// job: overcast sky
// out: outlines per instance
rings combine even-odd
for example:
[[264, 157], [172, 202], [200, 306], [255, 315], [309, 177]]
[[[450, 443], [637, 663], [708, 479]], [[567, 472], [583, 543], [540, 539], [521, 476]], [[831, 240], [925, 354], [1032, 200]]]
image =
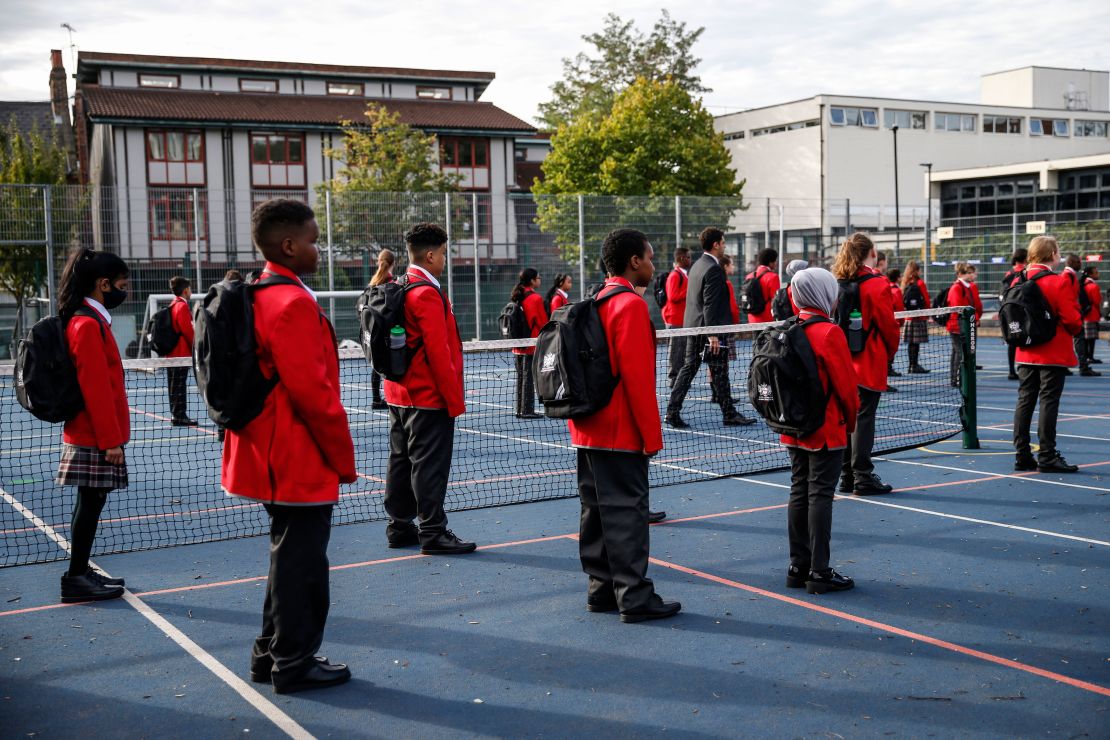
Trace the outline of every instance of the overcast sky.
[[[649, 30], [664, 3], [569, 0], [530, 2], [319, 0], [312, 2], [117, 0], [113, 3], [60, 1], [2, 0], [4, 22], [0, 29], [0, 100], [46, 100], [50, 48], [64, 48], [67, 67], [71, 67], [64, 21], [78, 30], [73, 38], [78, 50], [494, 71], [498, 77], [482, 98], [533, 122], [538, 106], [561, 71], [561, 59], [586, 48], [581, 36], [601, 28], [604, 14], [611, 10]], [[980, 74], [1029, 65], [1110, 69], [1110, 2], [1095, 0], [934, 0], [930, 2], [702, 0], [668, 6], [675, 18], [707, 29], [696, 49], [703, 83], [714, 90], [704, 98], [713, 114], [789, 101], [823, 92], [974, 102], [978, 100]]]

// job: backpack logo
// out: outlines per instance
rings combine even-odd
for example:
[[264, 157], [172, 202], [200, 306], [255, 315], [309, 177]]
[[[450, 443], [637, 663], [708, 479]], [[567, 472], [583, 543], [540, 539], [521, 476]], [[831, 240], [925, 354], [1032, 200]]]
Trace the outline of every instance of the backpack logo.
[[1016, 321], [1013, 321], [1008, 324], [1009, 331], [1012, 333], [1016, 333], [1020, 331], [1021, 327], [1020, 323]]
[[757, 390], [759, 402], [771, 402], [773, 399], [773, 391], [770, 384], [759, 384]]
[[546, 373], [553, 372], [556, 368], [558, 355], [554, 352], [549, 352], [543, 356], [541, 372]]

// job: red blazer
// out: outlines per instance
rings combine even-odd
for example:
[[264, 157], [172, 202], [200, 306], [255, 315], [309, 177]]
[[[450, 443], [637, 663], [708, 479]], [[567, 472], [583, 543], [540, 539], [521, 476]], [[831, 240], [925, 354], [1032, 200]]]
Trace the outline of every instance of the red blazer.
[[689, 280], [687, 275], [676, 266], [667, 277], [666, 284], [667, 303], [662, 309], [662, 318], [667, 325], [674, 327], [683, 327]]
[[[529, 337], [533, 338], [538, 336], [539, 332], [548, 321], [548, 316], [545, 310], [542, 296], [530, 288], [525, 290], [521, 304], [529, 331]], [[533, 355], [535, 351], [533, 347], [512, 350], [513, 354], [520, 355]]]
[[[635, 452], [651, 455], [663, 448], [662, 430], [655, 387], [655, 333], [645, 300], [634, 293], [623, 293], [601, 303], [599, 314], [606, 335], [613, 373], [619, 380], [609, 404], [592, 416], [568, 421], [574, 447]], [[624, 278], [609, 278], [600, 294], [604, 294], [613, 285], [633, 286]]]
[[[892, 297], [894, 311], [896, 312], [906, 311], [903, 292], [896, 282], [890, 282], [890, 286]], [[903, 326], [905, 322], [905, 319], [898, 318], [897, 321], [899, 327]]]
[[180, 336], [177, 344], [167, 357], [191, 357], [192, 349], [194, 338], [194, 329], [189, 302], [180, 297], [175, 297], [170, 307], [172, 323], [175, 330]]
[[[1026, 348], [1018, 347], [1016, 351], [1016, 363], [1027, 365], [1074, 367], [1078, 364], [1071, 337], [1079, 334], [1082, 329], [1082, 321], [1079, 315], [1078, 303], [1068, 277], [1061, 274], [1055, 274], [1039, 279], [1037, 283], [1057, 320], [1056, 332], [1052, 340], [1043, 344]], [[1029, 277], [1051, 268], [1042, 264], [1032, 264], [1027, 267], [1026, 272]]]
[[[433, 286], [422, 286], [410, 290], [405, 296], [405, 324], [408, 347], [416, 349], [406, 374], [397, 382], [386, 380], [384, 384], [385, 399], [389, 405], [425, 409], [445, 409], [453, 419], [465, 412], [462, 343], [451, 303], [444, 294]], [[415, 269], [408, 273], [410, 280], [427, 281], [427, 277]], [[542, 304], [542, 298], [535, 296]]]
[[[918, 278], [916, 282], [923, 298], [923, 305], [920, 309], [927, 309], [932, 307], [931, 298], [924, 280]], [[929, 321], [930, 317], [919, 318], [911, 319], [911, 321]], [[904, 290], [903, 292], [903, 301], [904, 299]]]
[[765, 303], [765, 307], [762, 313], [748, 315], [748, 323], [755, 323], [774, 321], [771, 309], [771, 303], [781, 284], [777, 273], [766, 266], [758, 266], [754, 274], [758, 276]]
[[[337, 346], [332, 326], [307, 288], [294, 285], [277, 285], [258, 291], [254, 297], [255, 335], [260, 368], [265, 376], [279, 375], [279, 381], [266, 400], [261, 414], [239, 431], [227, 430], [223, 451], [222, 486], [230, 494], [277, 504], [299, 505], [332, 504], [338, 501], [338, 484], [356, 481], [354, 450], [347, 415], [341, 403]], [[263, 272], [296, 279], [290, 270], [267, 261]]]
[[63, 429], [63, 441], [72, 445], [106, 450], [121, 446], [129, 441], [130, 417], [124, 382], [124, 375], [119, 350], [109, 325], [97, 319], [79, 315], [70, 318], [65, 331], [70, 357], [77, 371], [77, 379], [85, 406], [74, 418], [66, 422]]
[[1080, 280], [1079, 274], [1075, 271], [1065, 266], [1060, 275], [1067, 281], [1078, 302], [1078, 296]]
[[550, 302], [551, 313], [560, 308], [570, 303], [569, 298], [564, 297], [557, 289]]
[[[864, 350], [852, 356], [852, 362], [856, 372], [859, 386], [882, 392], [887, 389], [887, 372], [890, 360], [896, 353], [899, 343], [898, 325], [894, 317], [893, 301], [888, 280], [881, 278], [859, 282], [862, 319], [864, 330], [870, 330]], [[857, 275], [874, 274], [868, 268], [861, 266]]]
[[730, 309], [732, 318], [732, 324], [740, 324], [740, 312], [735, 293], [735, 289], [731, 280], [730, 279], [727, 283], [729, 294]]
[[[964, 289], [962, 284], [958, 279], [949, 287], [947, 296], [948, 306], [974, 306], [977, 326], [983, 313], [983, 306], [980, 298], [977, 283], [972, 283], [968, 289]], [[958, 314], [952, 313], [948, 318], [946, 325], [947, 331], [951, 334], [960, 335]]]
[[[823, 387], [829, 396], [825, 420], [821, 428], [802, 439], [782, 434], [779, 439], [783, 445], [797, 447], [812, 451], [819, 451], [827, 447], [831, 450], [845, 448], [847, 443], [847, 435], [854, 430], [859, 407], [858, 381], [851, 361], [846, 337], [835, 323], [818, 323], [805, 327], [804, 331], [816, 355], [819, 376]], [[807, 309], [799, 315], [803, 319], [818, 315], [827, 317], [823, 312]]]
[[1086, 283], [1082, 286], [1088, 297], [1091, 305], [1086, 314], [1082, 317], [1084, 322], [1098, 323], [1100, 321], [1101, 291], [1097, 283], [1093, 280], [1088, 279]]

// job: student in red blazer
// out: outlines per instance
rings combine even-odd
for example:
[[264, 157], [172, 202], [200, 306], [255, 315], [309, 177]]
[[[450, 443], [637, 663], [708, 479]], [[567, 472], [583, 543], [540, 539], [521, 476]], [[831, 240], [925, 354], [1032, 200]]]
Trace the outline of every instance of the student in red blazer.
[[582, 570], [588, 575], [587, 610], [594, 612], [620, 611], [624, 623], [671, 617], [681, 609], [679, 602], [665, 602], [656, 594], [651, 580], [646, 576], [649, 554], [648, 510], [649, 484], [649, 458], [664, 448], [655, 386], [655, 337], [646, 303], [636, 290], [650, 285], [654, 271], [652, 247], [643, 233], [632, 229], [618, 229], [606, 235], [601, 252], [609, 279], [596, 297], [603, 302], [597, 308], [606, 336], [613, 373], [619, 380], [608, 404], [592, 416], [569, 421], [572, 444], [577, 448], [578, 484], [582, 507], [579, 543]]
[[[898, 281], [902, 279], [902, 271], [896, 267], [892, 267], [883, 274], [890, 283], [890, 299], [894, 306], [894, 314], [906, 310], [906, 302], [902, 292], [902, 288], [898, 285]], [[903, 374], [894, 369], [894, 355], [890, 355], [890, 366], [887, 368], [886, 375], [892, 378], [901, 378]], [[898, 323], [898, 331], [901, 332], [903, 327], [906, 323], [906, 319], [897, 319]], [[897, 390], [888, 383], [887, 384], [887, 390]]]
[[[921, 277], [919, 264], [911, 259], [907, 264], [900, 284], [903, 302], [906, 309], [911, 311], [931, 308], [931, 300], [926, 283]], [[928, 327], [931, 319], [926, 317], [908, 319], [903, 326], [903, 339], [907, 345], [908, 374], [923, 374], [931, 372], [920, 364], [920, 345], [929, 341]]]
[[572, 286], [572, 279], [570, 274], [558, 273], [555, 277], [552, 286], [548, 291], [544, 298], [546, 314], [550, 315], [560, 308], [571, 303], [569, 296], [569, 292]]
[[[947, 291], [947, 305], [951, 307], [960, 306], [972, 306], [975, 310], [975, 322], [978, 326], [983, 312], [983, 307], [976, 282], [977, 278], [977, 267], [961, 260], [955, 267], [957, 278]], [[950, 384], [954, 387], [959, 387], [960, 373], [963, 360], [963, 344], [961, 336], [959, 313], [950, 313], [945, 327], [950, 336], [951, 345], [950, 362]]]
[[[818, 375], [828, 398], [824, 424], [810, 435], [800, 438], [781, 434], [780, 441], [787, 448], [791, 462], [791, 486], [788, 510], [790, 557], [786, 586], [795, 588], [806, 587], [812, 593], [850, 589], [855, 582], [831, 569], [829, 561], [833, 498], [849, 434], [854, 430], [859, 408], [857, 380], [844, 334], [834, 322], [830, 320], [812, 323], [803, 329], [817, 360]], [[829, 319], [834, 315], [839, 286], [831, 273], [821, 268], [809, 268], [796, 273], [791, 280], [792, 295], [799, 308], [798, 320]]]
[[61, 600], [65, 603], [116, 598], [123, 595], [123, 578], [109, 578], [90, 568], [89, 559], [100, 516], [110, 491], [128, 486], [128, 475], [123, 447], [129, 439], [129, 410], [119, 349], [112, 332], [110, 311], [118, 307], [127, 297], [129, 271], [125, 262], [115, 254], [76, 248], [69, 256], [59, 286], [59, 316], [65, 324], [65, 336], [84, 406], [63, 428], [62, 447], [56, 481], [60, 485], [77, 487], [69, 537], [71, 544], [69, 569], [61, 577]]
[[[1044, 344], [1018, 348], [1016, 354], [1019, 379], [1019, 389], [1013, 424], [1016, 455], [1015, 470], [1034, 470], [1055, 473], [1075, 473], [1079, 467], [1067, 463], [1056, 447], [1056, 423], [1068, 368], [1077, 366], [1077, 360], [1071, 338], [1081, 332], [1082, 324], [1074, 291], [1068, 276], [1051, 274], [1036, 281], [1057, 322], [1054, 338]], [[1032, 278], [1040, 273], [1053, 271], [1060, 261], [1059, 246], [1054, 236], [1036, 236], [1030, 243], [1026, 276]], [[1039, 400], [1040, 406], [1038, 425], [1039, 450], [1036, 460], [1032, 454], [1029, 434], [1033, 412]]]
[[874, 442], [875, 418], [881, 392], [887, 390], [887, 368], [899, 344], [899, 331], [894, 315], [892, 296], [885, 276], [876, 276], [874, 269], [878, 254], [871, 239], [863, 232], [856, 232], [843, 242], [831, 271], [841, 283], [855, 280], [858, 284], [863, 328], [868, 333], [863, 352], [851, 355], [857, 378], [860, 397], [860, 409], [855, 430], [850, 439], [845, 457], [840, 490], [865, 495], [888, 493], [893, 489], [875, 474], [871, 454]]
[[[1026, 266], [1028, 255], [1026, 248], [1018, 248], [1011, 257], [1011, 269], [1001, 278], [1001, 290], [999, 294], [999, 302], [1003, 299], [1006, 289], [1018, 282]], [[1016, 347], [1007, 343], [1008, 366], [1009, 370], [1008, 375], [1008, 380], [1019, 380], [1016, 369]]]
[[[689, 280], [688, 276], [691, 260], [689, 248], [680, 246], [675, 249], [674, 254], [673, 268], [667, 276], [665, 286], [667, 300], [662, 309], [662, 317], [666, 329], [682, 328], [685, 313]], [[668, 351], [668, 375], [667, 380], [668, 388], [672, 387], [685, 361], [686, 337], [674, 337], [670, 339]]]
[[728, 280], [726, 284], [728, 289], [731, 315], [733, 324], [740, 324], [740, 309], [736, 297], [735, 288], [733, 284], [732, 277], [735, 273], [735, 267], [731, 257], [725, 253], [721, 261], [726, 273]]
[[[532, 268], [525, 268], [520, 274], [511, 296], [511, 301], [520, 304], [524, 314], [530, 338], [536, 337], [548, 320], [542, 297], [536, 292], [542, 283], [538, 271]], [[538, 419], [543, 417], [535, 412], [535, 394], [532, 367], [534, 347], [512, 349], [515, 356], [516, 370], [516, 389], [515, 416], [519, 419]]]
[[475, 551], [476, 543], [462, 541], [448, 529], [444, 505], [453, 449], [455, 419], [465, 412], [461, 339], [451, 304], [438, 283], [446, 263], [448, 234], [439, 226], [431, 223], [417, 223], [405, 234], [410, 265], [405, 278], [410, 286], [405, 296], [405, 331], [411, 358], [408, 369], [399, 382], [385, 381], [385, 392], [390, 411], [390, 455], [385, 490], [384, 508], [389, 518], [386, 533], [391, 549], [420, 544], [423, 555], [466, 554]]
[[[192, 357], [194, 330], [190, 302], [192, 295], [191, 284], [189, 280], [178, 275], [170, 279], [169, 285], [175, 297], [170, 307], [172, 325], [179, 338], [176, 345], [166, 357], [173, 358]], [[197, 426], [197, 421], [188, 416], [187, 399], [187, 383], [190, 367], [167, 367], [167, 385], [173, 426]]]
[[1101, 376], [1101, 373], [1091, 370], [1090, 364], [1101, 364], [1101, 360], [1094, 357], [1094, 352], [1099, 335], [1100, 321], [1100, 313], [1102, 302], [1102, 293], [1097, 282], [1099, 278], [1099, 272], [1096, 265], [1092, 264], [1083, 270], [1081, 281], [1081, 288], [1084, 292], [1089, 303], [1089, 307], [1082, 317], [1083, 323], [1083, 331], [1081, 335], [1083, 341], [1084, 357], [1087, 362], [1080, 372], [1081, 376]]
[[294, 280], [299, 284], [270, 286], [253, 292], [254, 328], [259, 365], [265, 377], [278, 376], [278, 382], [266, 398], [261, 414], [239, 430], [226, 430], [223, 454], [222, 485], [228, 494], [262, 502], [271, 518], [270, 565], [263, 610], [263, 627], [252, 648], [250, 675], [254, 682], [271, 682], [277, 694], [341, 684], [350, 679], [348, 667], [318, 658], [330, 602], [327, 548], [339, 484], [357, 480], [352, 439], [340, 396], [339, 365], [334, 332], [313, 294], [297, 277], [315, 272], [320, 258], [316, 244], [320, 232], [310, 207], [296, 199], [274, 199], [258, 205], [252, 214], [252, 239], [267, 261], [260, 278], [260, 283], [275, 275]]
[[[377, 268], [369, 283], [372, 286], [395, 282], [393, 273], [396, 257], [393, 251], [384, 248], [379, 251], [377, 259]], [[372, 410], [387, 410], [387, 405], [381, 394], [382, 378], [377, 372], [371, 369]]]
[[774, 320], [771, 308], [772, 301], [781, 284], [779, 277], [776, 271], [778, 255], [777, 250], [770, 248], [765, 248], [759, 252], [757, 259], [758, 266], [754, 272], [744, 277], [746, 279], [754, 276], [760, 283], [760, 288], [764, 298], [764, 310], [759, 313], [748, 313], [748, 323], [754, 323], [769, 322]]

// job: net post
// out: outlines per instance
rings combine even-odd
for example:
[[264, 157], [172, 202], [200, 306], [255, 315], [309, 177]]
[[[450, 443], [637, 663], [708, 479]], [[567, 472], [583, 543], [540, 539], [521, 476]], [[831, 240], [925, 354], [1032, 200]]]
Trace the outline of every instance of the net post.
[[[325, 191], [326, 233], [326, 243], [328, 254], [328, 290], [333, 293], [335, 289], [334, 279], [335, 277], [334, 269], [333, 224], [331, 189]], [[329, 312], [328, 317], [334, 326], [335, 320], [335, 298], [329, 298]]]
[[478, 207], [477, 193], [472, 193], [472, 222], [471, 220], [474, 258], [474, 278], [476, 339], [481, 341], [481, 302], [480, 279], [479, 248]]
[[681, 196], [677, 194], [674, 198], [675, 212], [675, 248], [682, 246], [682, 239]]
[[585, 242], [584, 213], [584, 197], [580, 193], [577, 197], [579, 250], [578, 260], [579, 274], [579, 286], [580, 300], [585, 300], [586, 294]]
[[57, 314], [54, 256], [52, 216], [52, 201], [51, 186], [47, 185], [43, 190], [44, 226], [46, 269], [49, 309], [50, 316]]
[[963, 404], [961, 411], [961, 419], [963, 427], [963, 449], [980, 449], [980, 443], [977, 434], [977, 395], [976, 362], [977, 328], [974, 316], [974, 309], [970, 307], [961, 311], [958, 319], [960, 328], [963, 353], [963, 364], [960, 375], [961, 379], [961, 393]]

